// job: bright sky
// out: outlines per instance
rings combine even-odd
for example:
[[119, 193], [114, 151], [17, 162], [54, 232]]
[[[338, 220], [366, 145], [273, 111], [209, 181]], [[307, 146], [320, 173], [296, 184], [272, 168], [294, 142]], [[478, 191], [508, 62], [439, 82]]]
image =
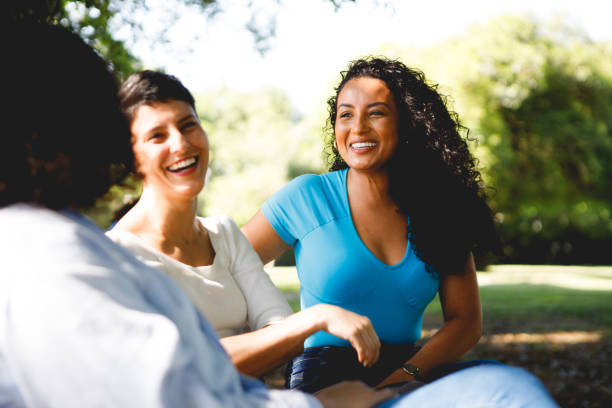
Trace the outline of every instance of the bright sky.
[[[323, 92], [352, 58], [372, 52], [384, 43], [393, 42], [401, 45], [426, 46], [461, 33], [469, 25], [505, 13], [526, 13], [544, 21], [556, 15], [564, 15], [569, 23], [583, 30], [594, 40], [612, 40], [612, 24], [608, 21], [612, 13], [612, 0], [463, 0], [387, 1], [393, 5], [390, 9], [377, 5], [375, 0], [358, 0], [356, 5], [346, 4], [335, 13], [329, 0], [255, 0], [256, 7], [266, 13], [277, 12], [277, 32], [269, 51], [262, 57], [255, 49], [252, 36], [244, 27], [250, 16], [244, 0], [219, 0], [223, 11], [211, 19], [181, 8], [171, 10], [181, 16], [167, 32], [168, 44], [152, 48], [138, 44], [132, 50], [149, 68], [164, 67], [166, 71], [179, 77], [193, 93], [223, 87], [247, 91], [268, 84], [285, 90], [294, 106], [305, 113], [326, 97]], [[149, 0], [152, 10], [158, 10], [158, 15], [145, 21], [145, 28], [159, 29], [164, 23], [164, 0]]]

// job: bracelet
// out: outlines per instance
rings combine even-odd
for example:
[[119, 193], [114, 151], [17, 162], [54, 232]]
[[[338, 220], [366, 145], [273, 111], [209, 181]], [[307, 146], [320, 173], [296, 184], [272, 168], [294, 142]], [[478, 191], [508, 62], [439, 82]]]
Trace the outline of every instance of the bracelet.
[[420, 373], [420, 369], [416, 366], [412, 364], [408, 363], [401, 365], [402, 370], [413, 377], [417, 380], [422, 380], [422, 377]]

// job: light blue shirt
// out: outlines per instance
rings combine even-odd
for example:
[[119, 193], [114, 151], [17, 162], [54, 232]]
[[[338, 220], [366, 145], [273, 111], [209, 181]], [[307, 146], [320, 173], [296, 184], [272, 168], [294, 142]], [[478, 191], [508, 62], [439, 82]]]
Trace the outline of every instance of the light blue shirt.
[[71, 212], [59, 213], [30, 205], [20, 204], [0, 209], [0, 407], [214, 407], [321, 407], [316, 398], [299, 392], [268, 390], [261, 382], [238, 374], [220, 345], [213, 330], [171, 278], [139, 262], [129, 253], [112, 242], [96, 227], [83, 217]]
[[[424, 264], [408, 244], [403, 259], [395, 265], [388, 265], [379, 260], [363, 243], [354, 226], [349, 205], [346, 182], [347, 169], [320, 175], [304, 175], [295, 179], [274, 195], [262, 205], [262, 212], [281, 238], [294, 247], [301, 288], [300, 293], [302, 309], [320, 303], [334, 304], [369, 317], [380, 339], [388, 343], [403, 344], [417, 341], [420, 337], [424, 310], [434, 297], [439, 287], [439, 279], [427, 271]], [[347, 341], [321, 331], [306, 339], [305, 346], [312, 347], [329, 345], [350, 346]]]

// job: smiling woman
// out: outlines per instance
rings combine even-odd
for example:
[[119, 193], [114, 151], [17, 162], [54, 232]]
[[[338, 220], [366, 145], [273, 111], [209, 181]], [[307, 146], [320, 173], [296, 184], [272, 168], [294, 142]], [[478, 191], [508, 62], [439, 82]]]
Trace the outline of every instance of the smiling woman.
[[196, 217], [197, 197], [204, 186], [209, 157], [208, 138], [197, 117], [193, 97], [177, 78], [158, 72], [144, 71], [129, 77], [120, 89], [121, 108], [129, 121], [137, 173], [143, 182], [143, 192], [135, 206], [124, 215], [107, 235], [131, 251], [142, 261], [165, 272], [173, 278], [216, 329], [224, 346], [239, 369], [249, 375], [260, 375], [280, 365], [301, 351], [303, 340], [314, 332], [325, 330], [350, 342], [359, 350], [365, 363], [376, 361], [379, 345], [378, 339], [368, 319], [335, 306], [320, 305], [292, 315], [288, 303], [263, 270], [263, 265], [257, 255], [232, 219], [226, 216]]
[[[286, 386], [312, 392], [343, 380], [356, 379], [378, 387], [394, 383], [435, 378], [478, 342], [482, 326], [481, 310], [472, 251], [476, 246], [495, 247], [496, 238], [491, 212], [487, 204], [481, 179], [456, 115], [447, 109], [444, 99], [419, 71], [406, 67], [402, 62], [381, 58], [356, 60], [343, 72], [335, 93], [328, 101], [330, 131], [330, 172], [322, 175], [306, 175], [298, 177], [268, 200], [243, 230], [264, 262], [274, 259], [290, 246], [294, 246], [303, 306], [331, 303], [370, 317], [382, 343], [380, 360], [371, 368], [364, 369], [345, 340], [319, 332], [306, 339], [304, 354], [294, 359], [288, 371]], [[421, 335], [423, 313], [439, 291], [446, 323], [422, 348], [415, 346]]]

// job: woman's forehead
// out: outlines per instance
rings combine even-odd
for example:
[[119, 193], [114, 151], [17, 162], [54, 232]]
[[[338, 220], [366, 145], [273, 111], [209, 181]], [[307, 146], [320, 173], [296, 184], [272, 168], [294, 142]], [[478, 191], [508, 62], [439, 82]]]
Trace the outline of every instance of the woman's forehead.
[[369, 103], [380, 102], [394, 105], [394, 100], [392, 92], [390, 91], [385, 82], [379, 79], [371, 77], [358, 77], [347, 81], [341, 90], [338, 95], [337, 102], [338, 106], [345, 104], [352, 105], [356, 103]]

